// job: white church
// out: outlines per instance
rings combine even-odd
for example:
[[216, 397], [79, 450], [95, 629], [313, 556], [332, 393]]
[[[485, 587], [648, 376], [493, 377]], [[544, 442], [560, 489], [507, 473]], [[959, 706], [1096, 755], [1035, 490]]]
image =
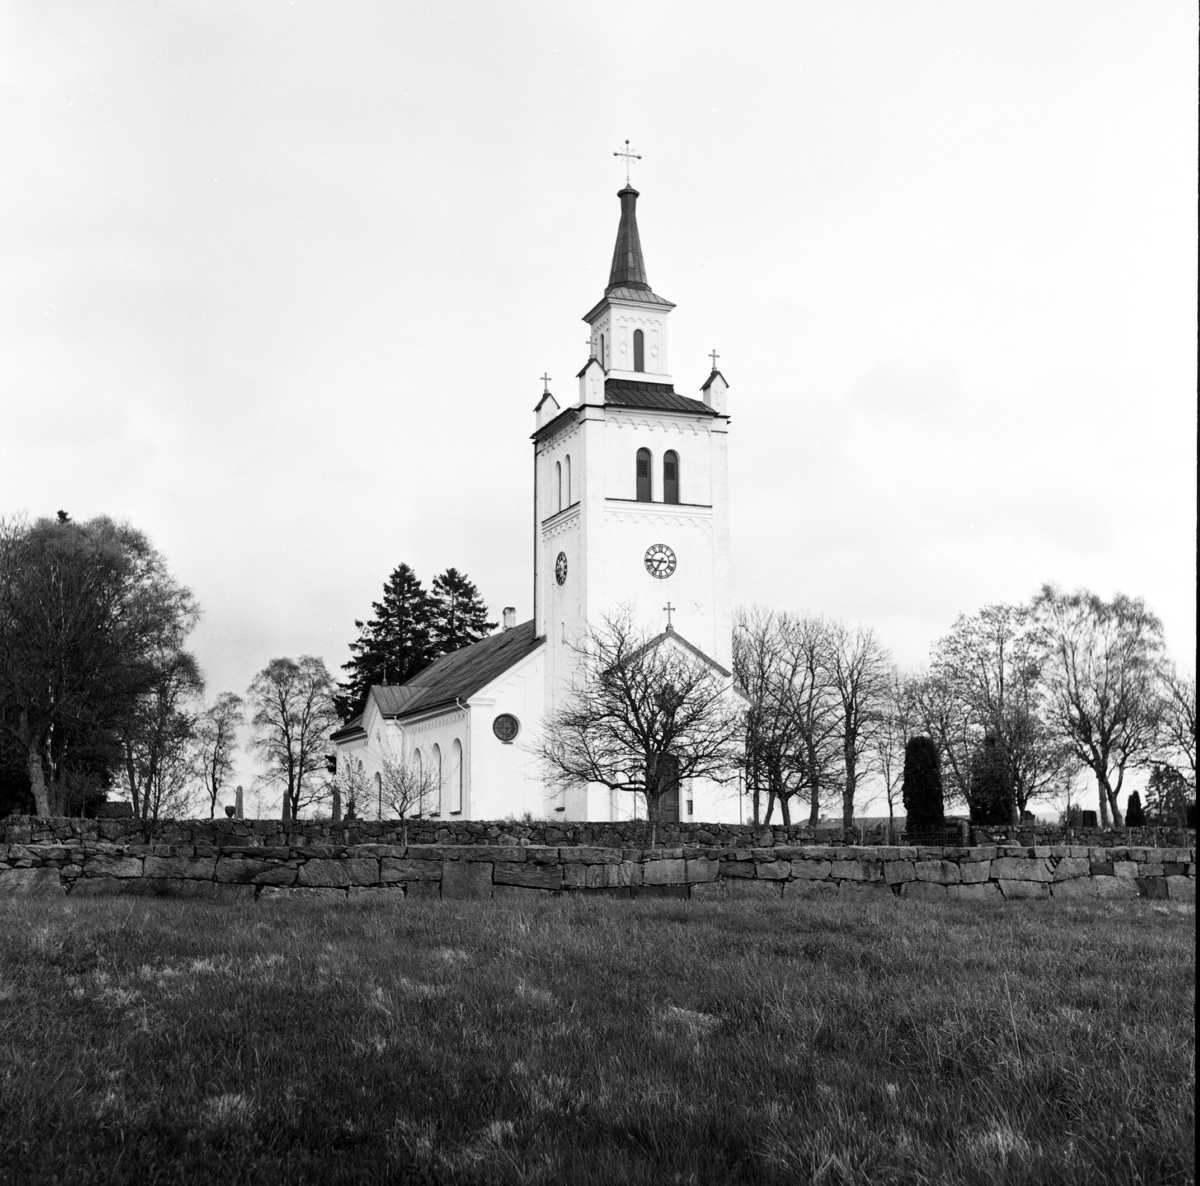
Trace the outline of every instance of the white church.
[[[563, 407], [547, 390], [534, 411], [534, 619], [517, 626], [513, 609], [504, 609], [501, 632], [442, 658], [401, 686], [373, 686], [363, 712], [333, 734], [339, 771], [351, 763], [369, 786], [389, 757], [430, 773], [436, 789], [425, 814], [450, 820], [545, 819], [607, 821], [645, 817], [633, 794], [591, 784], [561, 790], [546, 779], [536, 753], [544, 719], [571, 694], [579, 654], [571, 644], [604, 616], [623, 609], [659, 645], [680, 645], [732, 685], [732, 619], [729, 589], [728, 440], [727, 382], [714, 366], [696, 399], [676, 393], [670, 372], [668, 318], [675, 305], [653, 292], [647, 280], [636, 219], [637, 191], [627, 183], [618, 195], [622, 209], [608, 285], [600, 301], [583, 316], [590, 327], [590, 357], [580, 373], [574, 401]], [[737, 823], [743, 811], [739, 785], [687, 779], [662, 802], [665, 820]]]

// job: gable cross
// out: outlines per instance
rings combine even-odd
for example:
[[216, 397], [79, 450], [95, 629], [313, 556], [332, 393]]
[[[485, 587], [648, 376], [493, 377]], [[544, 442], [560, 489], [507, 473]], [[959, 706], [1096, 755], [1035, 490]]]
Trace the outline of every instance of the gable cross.
[[668, 630], [672, 629], [672, 623], [671, 616], [676, 608], [669, 601], [663, 608], [668, 617], [667, 628]]
[[549, 388], [550, 376], [545, 373], [540, 378], [544, 384], [544, 394], [549, 393]]
[[626, 185], [630, 186], [630, 164], [633, 159], [641, 160], [640, 154], [633, 153], [630, 149], [630, 142], [627, 138], [624, 143], [625, 147], [623, 151], [616, 151], [612, 155], [625, 158], [626, 164]]
[[715, 373], [717, 370], [717, 361], [719, 357], [718, 353], [714, 350], [710, 353], [710, 357], [712, 360], [712, 368]]

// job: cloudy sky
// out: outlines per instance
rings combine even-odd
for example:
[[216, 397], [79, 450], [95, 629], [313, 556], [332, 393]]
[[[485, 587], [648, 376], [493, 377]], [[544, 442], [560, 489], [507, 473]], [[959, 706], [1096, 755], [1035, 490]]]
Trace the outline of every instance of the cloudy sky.
[[319, 653], [335, 670], [390, 569], [405, 560], [427, 581], [451, 564], [475, 578], [490, 606], [531, 614], [530, 440], [543, 370], [564, 397], [586, 356], [582, 315], [602, 295], [617, 224], [621, 140], [634, 142], [643, 248], [654, 289], [674, 301], [671, 351], [677, 390], [695, 393], [715, 346], [731, 388], [733, 598], [872, 623], [902, 664], [918, 664], [958, 614], [1031, 595], [1044, 582], [1140, 595], [1164, 618], [1170, 650], [1190, 667], [1195, 646], [1196, 12], [1185, 0], [887, 3], [548, 2], [8, 0], [0, 6], [0, 213], [6, 266], [0, 272], [0, 514], [112, 514], [145, 529], [205, 609], [194, 643], [213, 692], [241, 689], [272, 656]]

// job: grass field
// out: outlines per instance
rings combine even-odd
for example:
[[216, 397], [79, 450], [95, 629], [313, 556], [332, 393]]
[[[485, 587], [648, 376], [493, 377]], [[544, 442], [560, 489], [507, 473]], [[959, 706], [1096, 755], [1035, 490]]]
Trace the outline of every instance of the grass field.
[[710, 903], [552, 900], [524, 910], [505, 903], [398, 902], [206, 904], [111, 900], [0, 902], [0, 1182], [341, 1182], [1182, 1183], [1194, 1180], [1194, 908], [1168, 903]]

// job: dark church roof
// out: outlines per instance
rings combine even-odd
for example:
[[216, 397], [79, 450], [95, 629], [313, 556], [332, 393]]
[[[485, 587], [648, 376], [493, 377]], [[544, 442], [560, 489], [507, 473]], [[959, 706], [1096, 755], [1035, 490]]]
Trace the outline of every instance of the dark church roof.
[[[382, 717], [395, 719], [453, 704], [457, 700], [466, 700], [535, 650], [543, 640], [534, 636], [534, 624], [532, 620], [490, 637], [444, 656], [402, 685], [373, 686], [370, 695]], [[362, 728], [361, 714], [333, 734], [334, 741], [347, 739]]]
[[703, 401], [676, 394], [672, 384], [620, 379], [610, 379], [605, 381], [605, 405], [610, 406], [645, 409], [675, 411], [712, 416], [718, 415]]
[[638, 291], [650, 291], [647, 279], [636, 219], [636, 200], [640, 193], [627, 184], [618, 194], [621, 204], [621, 215], [606, 294], [617, 288], [622, 287]]

